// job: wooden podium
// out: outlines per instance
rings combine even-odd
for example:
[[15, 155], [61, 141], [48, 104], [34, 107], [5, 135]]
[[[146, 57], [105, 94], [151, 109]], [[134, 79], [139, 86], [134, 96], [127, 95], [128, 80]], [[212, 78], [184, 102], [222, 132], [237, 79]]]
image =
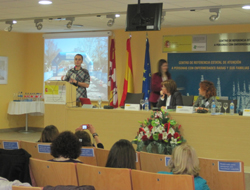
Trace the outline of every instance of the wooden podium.
[[[68, 82], [66, 81], [45, 81], [44, 86], [44, 100], [45, 108], [44, 113], [45, 111], [44, 118], [44, 128], [48, 125], [61, 125], [59, 124], [65, 125], [66, 120], [65, 116], [66, 112], [66, 108], [76, 107], [76, 87]], [[56, 114], [62, 117], [54, 117], [55, 112]]]

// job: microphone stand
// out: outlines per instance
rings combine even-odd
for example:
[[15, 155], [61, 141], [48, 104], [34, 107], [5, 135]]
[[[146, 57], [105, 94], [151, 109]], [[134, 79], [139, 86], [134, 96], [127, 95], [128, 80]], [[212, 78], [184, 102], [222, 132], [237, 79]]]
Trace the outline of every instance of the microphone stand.
[[114, 109], [114, 107], [109, 105], [111, 104], [110, 103], [114, 96], [115, 95], [117, 94], [117, 90], [110, 99], [109, 102], [109, 104], [104, 106], [103, 108], [106, 109]]

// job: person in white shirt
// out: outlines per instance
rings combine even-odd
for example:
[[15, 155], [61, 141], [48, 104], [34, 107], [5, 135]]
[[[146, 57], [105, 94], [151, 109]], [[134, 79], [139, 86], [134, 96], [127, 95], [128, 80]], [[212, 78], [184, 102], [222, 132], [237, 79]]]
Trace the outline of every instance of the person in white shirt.
[[162, 82], [162, 90], [160, 91], [160, 95], [161, 95], [158, 101], [157, 106], [157, 107], [165, 109], [174, 109], [177, 107], [175, 106], [183, 105], [183, 102], [181, 93], [177, 91], [177, 86], [174, 80], [170, 79], [169, 80]]

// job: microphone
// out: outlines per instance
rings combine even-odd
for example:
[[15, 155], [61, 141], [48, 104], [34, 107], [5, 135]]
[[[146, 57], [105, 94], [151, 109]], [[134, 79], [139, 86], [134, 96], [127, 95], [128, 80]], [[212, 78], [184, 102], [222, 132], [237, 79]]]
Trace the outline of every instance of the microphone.
[[111, 98], [110, 99], [108, 105], [106, 105], [105, 104], [104, 109], [113, 109], [112, 105], [111, 107], [110, 104], [110, 103], [114, 96], [115, 94], [116, 96], [117, 92], [116, 90], [115, 92]]
[[[243, 111], [239, 111], [238, 115], [239, 114], [241, 117], [243, 115]], [[250, 98], [245, 107], [246, 109], [247, 107], [250, 102]]]

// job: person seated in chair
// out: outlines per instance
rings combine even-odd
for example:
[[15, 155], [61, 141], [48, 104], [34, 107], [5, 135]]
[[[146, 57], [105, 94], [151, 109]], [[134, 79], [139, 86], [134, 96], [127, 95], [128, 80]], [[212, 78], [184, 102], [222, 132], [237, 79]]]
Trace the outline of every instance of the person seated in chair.
[[41, 134], [41, 136], [38, 142], [49, 143], [53, 141], [59, 134], [59, 132], [56, 126], [52, 125], [47, 125], [49, 126], [46, 126], [43, 130]]
[[164, 174], [173, 174], [177, 175], [180, 174], [192, 175], [194, 176], [194, 180], [195, 190], [210, 190], [205, 179], [201, 178], [199, 175], [199, 169], [200, 171], [199, 164], [199, 160], [194, 149], [189, 145], [186, 143], [184, 143], [180, 145], [176, 147], [175, 147], [172, 153], [172, 157], [170, 159], [168, 163], [168, 167], [170, 168], [171, 172], [169, 172], [161, 171], [157, 173]]
[[[89, 133], [85, 131], [87, 129], [83, 129], [81, 124], [81, 126], [77, 128], [75, 134], [79, 140], [79, 142], [80, 142], [82, 146], [86, 146], [90, 147], [95, 146], [95, 145], [91, 143], [91, 139]], [[98, 135], [95, 130], [94, 126], [90, 124], [87, 124], [87, 128], [92, 135], [96, 143], [97, 147], [97, 148], [101, 148], [104, 149], [104, 147], [100, 140], [99, 136]]]
[[73, 133], [69, 131], [65, 131], [65, 132], [60, 133], [56, 139], [52, 142], [51, 147], [51, 154], [54, 158], [54, 159], [48, 161], [62, 162], [65, 162], [82, 163], [81, 161], [77, 160], [81, 153], [81, 144], [78, 139]]
[[179, 106], [183, 105], [183, 102], [181, 93], [177, 91], [177, 86], [174, 80], [170, 79], [169, 80], [162, 82], [162, 89], [160, 92], [161, 95], [158, 101], [157, 106], [157, 107], [165, 109], [174, 109], [177, 107], [175, 106], [181, 105]]
[[196, 111], [200, 110], [204, 110], [209, 111], [209, 108], [211, 108], [211, 105], [213, 100], [215, 101], [215, 105], [217, 103], [216, 96], [216, 89], [213, 83], [209, 81], [205, 80], [201, 82], [200, 83], [200, 88], [198, 89], [199, 91], [199, 95], [193, 106], [194, 107], [199, 107], [195, 109], [197, 110]]
[[108, 158], [106, 163], [106, 167], [119, 168], [123, 168], [136, 169], [136, 154], [135, 150], [130, 141], [124, 139], [120, 139], [122, 140], [117, 141], [112, 147], [109, 153]]

